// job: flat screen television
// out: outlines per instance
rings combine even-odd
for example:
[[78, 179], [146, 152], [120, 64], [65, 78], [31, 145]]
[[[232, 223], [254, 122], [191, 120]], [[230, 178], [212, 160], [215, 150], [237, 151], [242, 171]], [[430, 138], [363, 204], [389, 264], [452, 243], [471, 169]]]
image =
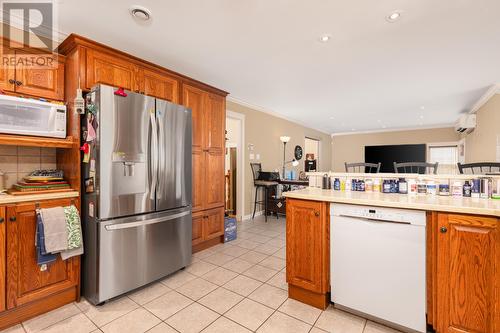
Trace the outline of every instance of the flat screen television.
[[395, 172], [393, 164], [395, 162], [399, 163], [406, 162], [426, 162], [426, 144], [406, 144], [402, 145], [391, 145], [369, 146], [365, 146], [365, 163], [375, 163], [382, 162], [380, 172], [389, 173]]

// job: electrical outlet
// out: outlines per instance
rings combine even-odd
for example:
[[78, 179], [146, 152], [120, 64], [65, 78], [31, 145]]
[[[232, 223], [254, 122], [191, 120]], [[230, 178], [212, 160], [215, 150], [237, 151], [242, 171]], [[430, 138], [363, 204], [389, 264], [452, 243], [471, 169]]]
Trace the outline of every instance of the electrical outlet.
[[256, 160], [260, 160], [260, 154], [256, 154]]
[[249, 155], [249, 159], [251, 160], [255, 160], [253, 159], [255, 158], [253, 153], [250, 153]]

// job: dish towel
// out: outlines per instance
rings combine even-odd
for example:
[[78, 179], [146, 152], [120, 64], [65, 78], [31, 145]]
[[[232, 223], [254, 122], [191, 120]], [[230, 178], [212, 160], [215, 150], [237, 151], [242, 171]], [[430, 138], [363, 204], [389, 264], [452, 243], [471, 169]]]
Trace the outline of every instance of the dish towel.
[[44, 232], [42, 220], [40, 213], [37, 210], [36, 217], [37, 222], [36, 227], [36, 238], [35, 242], [37, 255], [37, 265], [45, 265], [54, 262], [58, 257], [54, 254], [46, 253], [44, 238]]
[[45, 243], [45, 248], [47, 253], [55, 253], [63, 251], [68, 249], [68, 233], [65, 213], [63, 207], [53, 207], [55, 208], [40, 209], [40, 213], [42, 221]]
[[81, 226], [81, 222], [78, 210], [74, 205], [63, 207], [65, 217], [67, 232], [68, 237], [67, 240], [68, 245], [66, 250], [61, 252], [61, 259], [65, 260], [74, 256], [81, 255], [83, 254], [83, 240]]

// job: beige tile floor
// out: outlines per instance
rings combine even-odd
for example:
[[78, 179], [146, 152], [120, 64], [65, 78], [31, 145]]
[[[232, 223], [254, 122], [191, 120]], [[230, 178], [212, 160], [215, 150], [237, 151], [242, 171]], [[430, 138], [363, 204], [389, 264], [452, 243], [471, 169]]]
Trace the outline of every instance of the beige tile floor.
[[195, 254], [191, 265], [184, 270], [142, 289], [116, 299], [100, 307], [95, 307], [84, 300], [78, 303], [73, 303], [25, 322], [0, 333], [30, 333], [34, 332], [87, 333], [91, 332], [118, 333], [138, 333], [142, 332], [159, 333], [175, 332], [188, 333], [197, 332], [230, 333], [247, 332], [294, 333], [306, 332], [319, 333], [323, 332], [348, 333], [398, 333], [391, 329], [330, 307], [323, 311], [288, 298], [285, 277], [285, 219], [268, 218], [268, 224], [261, 217], [238, 224], [238, 239]]

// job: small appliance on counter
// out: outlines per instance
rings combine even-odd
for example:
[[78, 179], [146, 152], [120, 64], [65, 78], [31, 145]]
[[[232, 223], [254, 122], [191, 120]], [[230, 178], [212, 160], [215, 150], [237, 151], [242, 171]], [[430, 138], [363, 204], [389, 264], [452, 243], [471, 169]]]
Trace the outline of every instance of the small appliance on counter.
[[51, 103], [33, 99], [23, 98], [5, 95], [0, 95], [0, 133], [24, 135], [59, 138], [66, 138], [66, 105], [55, 103]]

